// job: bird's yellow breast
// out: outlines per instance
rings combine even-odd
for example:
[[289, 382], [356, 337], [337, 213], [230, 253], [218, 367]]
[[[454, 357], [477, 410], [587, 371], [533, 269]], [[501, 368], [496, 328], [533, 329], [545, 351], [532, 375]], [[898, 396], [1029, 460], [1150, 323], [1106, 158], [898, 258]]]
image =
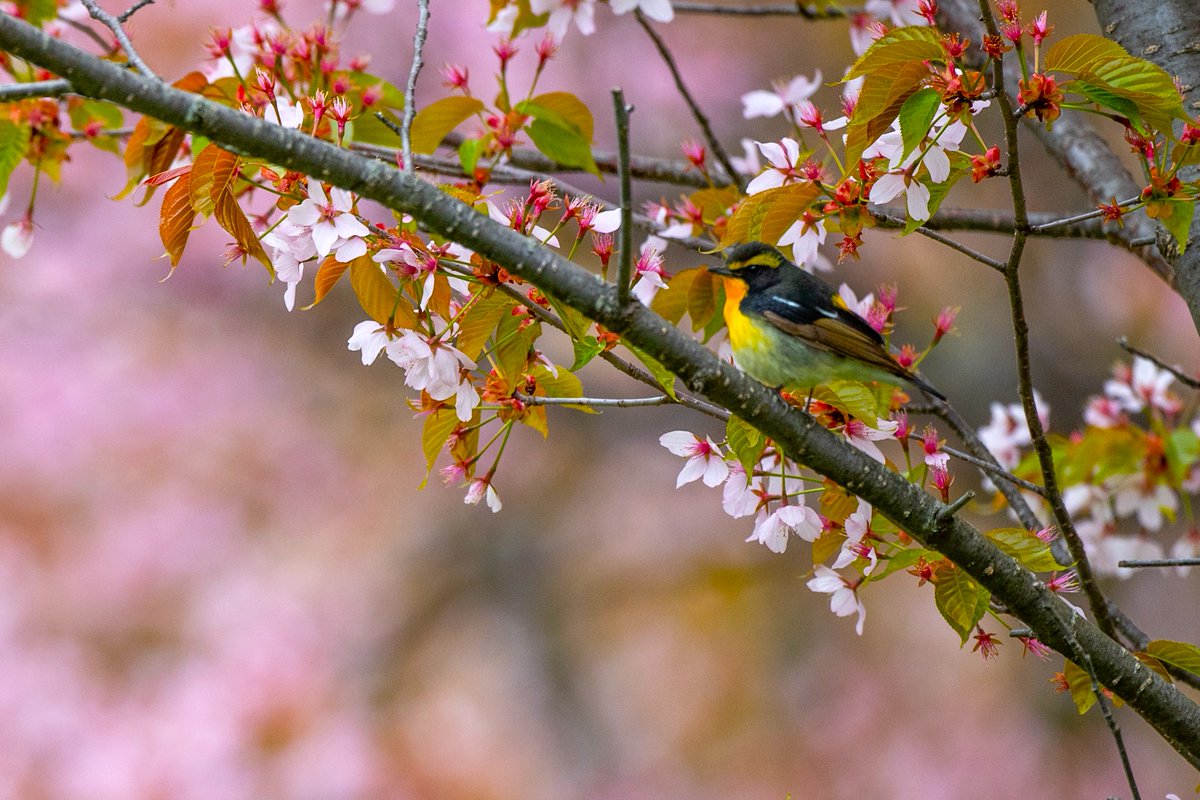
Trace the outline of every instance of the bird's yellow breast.
[[747, 284], [739, 279], [725, 278], [724, 283], [726, 298], [723, 313], [727, 326], [731, 347], [740, 359], [744, 353], [760, 353], [769, 346], [769, 339], [763, 331], [761, 323], [756, 325], [753, 320], [741, 311], [740, 305], [747, 292]]

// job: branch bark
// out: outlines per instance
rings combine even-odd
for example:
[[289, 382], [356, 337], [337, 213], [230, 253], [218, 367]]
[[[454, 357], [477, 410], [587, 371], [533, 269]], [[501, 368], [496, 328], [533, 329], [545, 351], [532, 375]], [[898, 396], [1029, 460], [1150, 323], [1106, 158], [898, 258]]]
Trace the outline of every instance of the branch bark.
[[[1185, 107], [1194, 116], [1200, 115], [1200, 7], [1192, 0], [1158, 0], [1152, 3], [1132, 4], [1118, 0], [1095, 0], [1094, 7], [1097, 18], [1106, 34], [1124, 47], [1133, 55], [1149, 60], [1177, 78], [1182, 89]], [[1200, 332], [1200, 245], [1200, 216], [1194, 218], [1189, 233], [1189, 247], [1172, 261], [1176, 288], [1187, 304], [1195, 325]], [[1185, 182], [1200, 179], [1200, 168], [1193, 166], [1180, 170], [1180, 176]]]
[[1100, 681], [1121, 697], [1190, 763], [1200, 766], [1200, 707], [1052, 594], [1039, 579], [991, 544], [977, 529], [947, 511], [947, 507], [787, 404], [774, 392], [717, 359], [712, 352], [636, 302], [618, 303], [616, 289], [566, 259], [480, 214], [418, 178], [295, 131], [291, 131], [107, 64], [8, 15], [0, 15], [0, 47], [66, 78], [80, 94], [109, 101], [207, 137], [234, 152], [266, 159], [347, 188], [396, 210], [412, 214], [431, 229], [479, 252], [617, 333], [663, 363], [695, 391], [724, 406], [771, 437], [795, 459], [864, 498], [923, 544], [945, 555], [987, 589], [1045, 643], [1063, 653], [1083, 652], [1089, 657]]

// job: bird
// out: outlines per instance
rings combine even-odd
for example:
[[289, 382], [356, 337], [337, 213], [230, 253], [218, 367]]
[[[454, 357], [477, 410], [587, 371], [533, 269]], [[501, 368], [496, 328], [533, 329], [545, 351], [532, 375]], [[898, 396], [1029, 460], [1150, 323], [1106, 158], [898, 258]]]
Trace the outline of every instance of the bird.
[[756, 240], [728, 248], [723, 266], [709, 266], [708, 271], [723, 278], [726, 298], [723, 312], [732, 351], [739, 366], [752, 377], [776, 389], [787, 386], [812, 387], [834, 379], [886, 382], [895, 385], [899, 379], [945, 402], [945, 396], [916, 373], [900, 364], [890, 353], [881, 334], [850, 309], [834, 289], [789, 260], [777, 248]]

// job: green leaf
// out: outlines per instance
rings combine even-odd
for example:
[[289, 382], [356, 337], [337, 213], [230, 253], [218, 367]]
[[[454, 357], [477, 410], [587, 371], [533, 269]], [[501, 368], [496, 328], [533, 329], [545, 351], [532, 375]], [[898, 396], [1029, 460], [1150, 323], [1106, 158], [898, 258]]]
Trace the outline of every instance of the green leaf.
[[845, 167], [848, 171], [855, 169], [864, 150], [888, 130], [908, 98], [917, 92], [929, 77], [929, 69], [921, 62], [912, 62], [878, 73], [869, 74], [864, 81], [853, 116], [847, 128]]
[[586, 336], [591, 321], [581, 312], [563, 303], [550, 295], [545, 296], [563, 324], [573, 341]]
[[[921, 558], [925, 558], [927, 562], [933, 562], [941, 558], [941, 555], [933, 551], [920, 548], [913, 548], [904, 550], [889, 556], [881, 557], [878, 568], [869, 576], [869, 580], [874, 581], [879, 580], [891, 574], [914, 566]], [[876, 530], [877, 526], [873, 521], [871, 529]]]
[[693, 332], [706, 327], [713, 317], [717, 310], [717, 299], [722, 290], [722, 286], [714, 275], [706, 270], [699, 270], [689, 287], [687, 296], [688, 306], [688, 314], [691, 319]]
[[22, 19], [31, 25], [39, 27], [44, 23], [54, 19], [57, 14], [57, 4], [55, 0], [17, 0], [16, 5]]
[[1064, 89], [1080, 94], [1098, 105], [1112, 110], [1129, 119], [1136, 129], [1145, 132], [1140, 110], [1135, 102], [1124, 97], [1103, 86], [1094, 84], [1082, 79], [1078, 79], [1063, 85]]
[[0, 118], [0, 197], [6, 192], [9, 180], [16, 167], [23, 159], [29, 143], [31, 132], [30, 126], [26, 124], [19, 125], [6, 118]]
[[688, 297], [691, 284], [702, 270], [698, 268], [691, 268], [680, 271], [667, 280], [667, 287], [656, 293], [650, 305], [651, 309], [675, 325], [679, 324], [688, 309]]
[[456, 347], [470, 359], [477, 360], [484, 344], [495, 329], [500, 319], [512, 309], [514, 303], [500, 292], [493, 291], [489, 294], [484, 294], [473, 302], [470, 309], [459, 319], [459, 331], [455, 343]]
[[1190, 471], [1190, 467], [1200, 459], [1200, 437], [1189, 427], [1180, 427], [1170, 433], [1166, 440], [1165, 454], [1173, 477], [1177, 480], [1183, 480]]
[[604, 350], [604, 345], [594, 336], [588, 335], [581, 338], [572, 340], [574, 351], [574, 361], [570, 369], [573, 372], [580, 369], [592, 360]]
[[965, 644], [971, 633], [986, 611], [990, 594], [962, 570], [950, 564], [944, 569], [938, 570], [935, 574], [935, 604], [943, 617]]
[[427, 470], [425, 478], [422, 482], [421, 487], [425, 485], [436, 460], [451, 433], [459, 423], [455, 408], [438, 408], [426, 417], [423, 429], [421, 443], [426, 460]]
[[1065, 660], [1063, 673], [1069, 687], [1071, 696], [1079, 714], [1084, 714], [1096, 703], [1096, 696], [1092, 689], [1092, 682], [1090, 676], [1081, 668], [1070, 660]]
[[539, 95], [526, 102], [519, 103], [516, 110], [562, 127], [575, 128], [590, 144], [594, 135], [594, 123], [593, 116], [587, 106], [576, 96], [568, 92], [552, 92]]
[[525, 129], [536, 148], [546, 156], [564, 166], [580, 168], [599, 177], [599, 170], [593, 159], [589, 142], [577, 128], [572, 127], [563, 127], [542, 119], [536, 119]]
[[1146, 646], [1146, 652], [1161, 661], [1196, 675], [1200, 675], [1200, 647], [1189, 643], [1167, 640], [1153, 640]]
[[533, 323], [521, 328], [524, 318], [509, 314], [500, 318], [494, 338], [496, 344], [491, 353], [496, 366], [496, 370], [511, 388], [517, 388], [528, 365], [532, 343], [540, 333], [540, 323]]
[[726, 444], [738, 459], [748, 476], [752, 474], [754, 468], [762, 454], [766, 439], [765, 435], [748, 423], [737, 416], [731, 415], [726, 425]]
[[464, 174], [469, 177], [473, 176], [480, 157], [484, 149], [484, 140], [480, 138], [465, 139], [460, 146], [458, 151], [460, 162], [463, 168]]
[[676, 400], [677, 394], [674, 386], [676, 378], [674, 374], [653, 357], [634, 346], [622, 338], [622, 343], [643, 363], [652, 374], [668, 396]]
[[376, 110], [396, 126], [400, 126], [401, 120], [398, 116], [385, 108], [368, 110], [353, 120], [347, 128], [347, 137], [355, 143], [370, 144], [386, 147], [397, 147], [400, 143], [400, 138], [394, 128], [388, 126], [376, 116]]
[[929, 132], [934, 118], [941, 104], [941, 95], [936, 89], [927, 88], [916, 92], [905, 100], [898, 115], [903, 144], [903, 158], [905, 158], [922, 142]]
[[1136, 104], [1146, 122], [1159, 131], [1170, 131], [1172, 118], [1190, 121], [1171, 76], [1164, 70], [1151, 62], [1131, 56], [1124, 56], [1095, 63], [1090, 69], [1080, 75], [1081, 79], [1102, 89], [1106, 89]]
[[363, 311], [371, 318], [382, 325], [386, 325], [392, 317], [394, 312], [399, 315], [402, 309], [411, 310], [403, 300], [397, 305], [398, 289], [380, 269], [380, 265], [372, 261], [369, 255], [364, 255], [352, 260], [350, 267], [351, 285]]
[[834, 406], [874, 427], [880, 417], [880, 405], [878, 396], [869, 386], [861, 382], [836, 379], [815, 388], [813, 392], [814, 398]]
[[455, 95], [441, 99], [417, 111], [414, 117], [411, 132], [411, 143], [413, 152], [420, 154], [432, 154], [445, 137], [460, 124], [484, 108], [483, 102], [476, 98]]
[[1181, 254], [1183, 253], [1188, 242], [1188, 236], [1196, 205], [1195, 201], [1181, 200], [1167, 200], [1164, 205], [1171, 212], [1165, 216], [1161, 214], [1157, 217], [1157, 221], [1170, 233], [1175, 240]]
[[884, 72], [902, 66], [929, 61], [944, 61], [946, 57], [937, 29], [925, 26], [909, 26], [893, 29], [873, 43], [858, 59], [844, 78], [842, 82], [856, 78]]
[[1076, 34], [1059, 40], [1044, 52], [1043, 59], [1043, 68], [1047, 71], [1058, 71], [1076, 74], [1089, 70], [1095, 63], [1116, 58], [1128, 57], [1129, 53], [1120, 45], [1110, 39], [1092, 34]]
[[729, 221], [720, 245], [723, 248], [735, 244], [752, 241], [778, 242], [784, 233], [817, 199], [821, 189], [810, 183], [797, 183], [769, 189], [747, 197]]
[[[580, 379], [570, 371], [560, 368], [556, 375], [544, 366], [539, 364], [533, 372], [537, 387], [535, 394], [558, 398], [578, 398], [583, 396], [583, 388]], [[570, 404], [563, 407], [591, 414], [599, 413], [591, 406]]]
[[1011, 527], [988, 531], [986, 535], [999, 549], [1015, 559], [1032, 572], [1043, 572], [1060, 570], [1064, 568], [1054, 557], [1048, 545], [1023, 528]]

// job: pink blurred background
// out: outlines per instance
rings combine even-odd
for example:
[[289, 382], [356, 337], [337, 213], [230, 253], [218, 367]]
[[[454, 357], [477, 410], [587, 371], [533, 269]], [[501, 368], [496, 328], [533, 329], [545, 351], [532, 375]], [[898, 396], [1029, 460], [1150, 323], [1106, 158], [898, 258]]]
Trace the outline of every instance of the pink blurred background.
[[[549, 443], [527, 431], [514, 438], [497, 481], [504, 512], [463, 506], [460, 488], [418, 488], [424, 469], [402, 374], [389, 364], [365, 369], [344, 344], [360, 314], [344, 286], [316, 311], [289, 313], [259, 267], [220, 269], [223, 236], [210, 225], [194, 236], [183, 264], [169, 280], [156, 233], [157, 207], [106, 200], [122, 187], [124, 170], [113, 157], [79, 147], [61, 185], [41, 187], [36, 245], [25, 259], [0, 265], [0, 797], [129, 800], [168, 798], [645, 798], [1099, 796], [1125, 792], [1113, 744], [1095, 712], [1081, 719], [1047, 681], [1062, 662], [1022, 659], [1013, 641], [992, 664], [968, 652], [937, 616], [929, 589], [901, 577], [868, 588], [864, 638], [802, 585], [810, 562], [803, 546], [779, 556], [743, 541], [749, 526], [722, 515], [718, 493], [698, 487], [673, 490], [678, 461], [655, 443], [668, 429], [712, 430], [707, 420], [677, 409], [552, 413]], [[1027, 260], [1037, 376], [1059, 431], [1078, 425], [1083, 397], [1100, 389], [1121, 333], [1173, 360], [1194, 363], [1195, 334], [1181, 302], [1128, 256], [1101, 244], [1039, 241]], [[840, 267], [836, 277], [865, 292], [884, 279], [899, 282], [912, 338], [921, 340], [940, 306], [961, 304], [960, 335], [941, 346], [926, 371], [978, 425], [986, 422], [988, 400], [1015, 401], [1011, 341], [998, 278], [927, 241], [870, 232], [862, 265]], [[741, 120], [739, 94], [820, 66], [829, 81], [851, 56], [842, 23], [681, 17], [662, 29], [725, 142], [782, 136], [781, 125]], [[676, 158], [679, 139], [697, 134], [651, 45], [633, 21], [599, 8], [597, 36], [571, 34], [541, 87], [576, 90], [596, 112], [599, 148], [613, 147], [608, 89], [622, 85], [634, 106], [634, 150]], [[157, 4], [138, 13], [130, 29], [145, 58], [170, 79], [195, 66], [208, 25], [239, 25], [254, 19], [254, 3]], [[444, 95], [436, 67], [446, 60], [467, 64], [478, 92], [491, 88], [492, 38], [482, 30], [487, 2], [434, 2], [420, 102]], [[1118, 601], [1156, 636], [1200, 642], [1197, 581], [1147, 573], [1112, 588]], [[416, 4], [401, 0], [392, 15], [352, 20], [343, 51], [372, 53], [374, 73], [404, 83]], [[1187, 791], [1196, 775], [1132, 713], [1119, 713], [1144, 796]], [[1034, 208], [1080, 210], [1084, 200], [1035, 155]], [[594, 395], [644, 394], [601, 369], [588, 368], [584, 381]], [[1003, 186], [956, 189], [951, 204], [1002, 203]], [[1095, 28], [1082, 3], [1058, 14], [1059, 34]], [[284, 11], [297, 28], [322, 15], [320, 6], [294, 1]], [[13, 179], [13, 214], [30, 186], [24, 170]], [[1000, 254], [1002, 238], [962, 237]], [[642, 198], [675, 197], [669, 187], [648, 186]], [[694, 265], [696, 256], [676, 254], [671, 270]], [[612, 199], [613, 181], [592, 188]]]

